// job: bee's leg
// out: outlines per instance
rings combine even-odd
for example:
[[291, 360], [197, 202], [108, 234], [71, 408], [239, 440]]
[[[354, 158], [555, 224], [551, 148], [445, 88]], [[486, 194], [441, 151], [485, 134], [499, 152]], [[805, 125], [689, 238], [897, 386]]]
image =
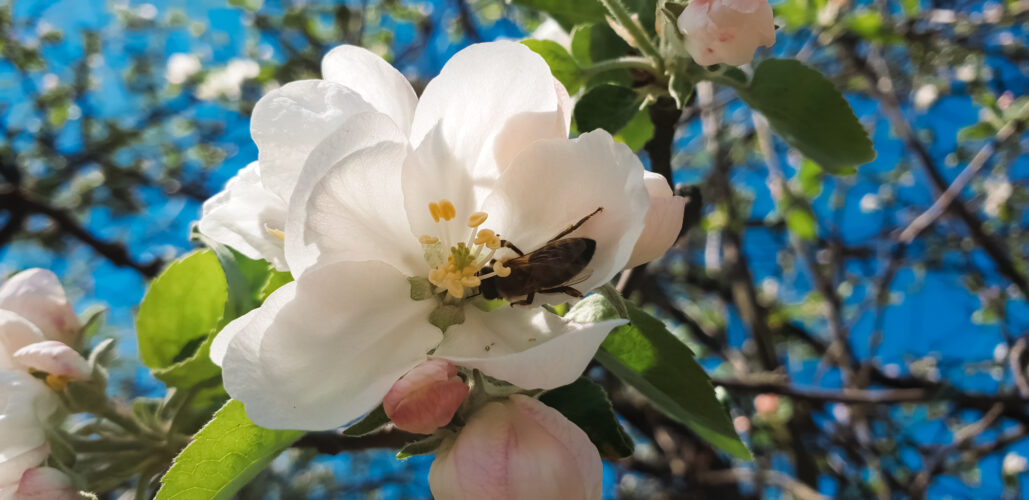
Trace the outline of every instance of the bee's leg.
[[596, 210], [581, 219], [548, 241], [548, 243], [558, 240], [571, 233], [583, 225], [587, 221], [598, 213], [602, 211], [604, 207], [598, 207]]
[[540, 293], [563, 293], [568, 295], [572, 297], [579, 298], [583, 297], [583, 294], [578, 290], [572, 287], [568, 286], [558, 287], [549, 289], [539, 290]]
[[512, 307], [516, 305], [531, 305], [533, 301], [536, 291], [527, 294], [525, 299], [518, 301], [513, 302], [510, 304]]
[[508, 240], [501, 239], [501, 246], [509, 249], [515, 252], [520, 256], [526, 255], [516, 246]]

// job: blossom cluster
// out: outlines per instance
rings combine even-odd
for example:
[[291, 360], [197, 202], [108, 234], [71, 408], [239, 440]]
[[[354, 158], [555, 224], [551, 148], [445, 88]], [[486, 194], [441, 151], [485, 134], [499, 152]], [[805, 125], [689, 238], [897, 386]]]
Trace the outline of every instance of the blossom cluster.
[[78, 343], [81, 326], [57, 278], [52, 272], [41, 269], [30, 269], [13, 276], [0, 286], [0, 499], [62, 499], [79, 498], [70, 478], [58, 469], [41, 467], [51, 451], [46, 437], [48, 429], [60, 408], [58, 393], [70, 382], [88, 379], [91, 375], [90, 366], [73, 347]]

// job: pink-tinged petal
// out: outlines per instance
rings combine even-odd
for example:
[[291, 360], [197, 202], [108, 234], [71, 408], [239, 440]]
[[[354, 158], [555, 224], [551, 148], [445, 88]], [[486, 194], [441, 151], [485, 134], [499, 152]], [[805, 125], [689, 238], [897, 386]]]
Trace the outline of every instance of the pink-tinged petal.
[[766, 0], [705, 0], [692, 2], [684, 9], [677, 22], [679, 29], [686, 34], [686, 49], [698, 64], [709, 65], [720, 63], [738, 66], [750, 62], [757, 47], [774, 45], [775, 33], [772, 8]]
[[[643, 181], [644, 169], [638, 158], [625, 145], [614, 142], [607, 132], [599, 130], [585, 134], [574, 140], [548, 140], [538, 141], [523, 151], [500, 179], [496, 190], [485, 202], [483, 210], [490, 214], [492, 228], [525, 252], [536, 250], [563, 231], [598, 209], [603, 209], [566, 237], [592, 238], [596, 244], [595, 252], [581, 275], [585, 278], [572, 286], [585, 293], [607, 282], [624, 267], [643, 228], [650, 198]], [[549, 296], [537, 294], [537, 302], [564, 302], [570, 298], [562, 293]]]
[[474, 413], [454, 441], [440, 449], [430, 469], [430, 487], [434, 497], [457, 500], [489, 498], [499, 500], [539, 499], [601, 499], [602, 466], [598, 452], [585, 433], [558, 412], [534, 399], [521, 395], [515, 395], [506, 401], [489, 403]]
[[383, 115], [376, 113], [363, 115], [347, 124], [323, 142], [312, 154], [305, 167], [291, 203], [291, 212], [287, 221], [286, 239], [287, 259], [294, 277], [300, 275], [316, 264], [342, 261], [357, 262], [369, 260], [382, 261], [409, 275], [425, 274], [426, 267], [417, 238], [412, 235], [406, 214], [401, 186], [401, 170], [409, 151], [406, 144], [385, 139], [403, 140], [392, 121]]
[[324, 79], [338, 83], [354, 91], [379, 112], [389, 116], [406, 136], [410, 129], [418, 98], [406, 77], [379, 56], [364, 48], [350, 45], [341, 45], [331, 50], [322, 60], [322, 73]]
[[[483, 192], [489, 191], [489, 185], [508, 165], [521, 149], [537, 139], [567, 137], [568, 102], [560, 97], [554, 87], [554, 78], [544, 60], [522, 44], [508, 41], [474, 44], [455, 54], [425, 89], [416, 110], [411, 130], [411, 143], [417, 147], [436, 128], [440, 129], [440, 139], [456, 161], [471, 174]], [[455, 196], [449, 193], [439, 193], [440, 197]]]
[[48, 444], [44, 443], [35, 447], [11, 453], [11, 448], [5, 446], [0, 452], [0, 486], [7, 485], [17, 485], [25, 471], [40, 464], [49, 456], [50, 448]]
[[338, 262], [314, 268], [272, 294], [229, 344], [223, 362], [223, 377], [227, 393], [245, 404], [249, 416], [257, 424], [267, 428], [313, 430], [331, 429], [345, 424], [377, 406], [395, 381], [425, 358], [427, 351], [439, 343], [442, 333], [426, 320], [436, 303], [429, 300], [417, 302], [410, 299], [410, 284], [405, 276], [392, 267], [379, 262]]
[[76, 351], [67, 345], [56, 341], [45, 341], [28, 345], [15, 352], [13, 356], [14, 361], [27, 368], [36, 371], [65, 378], [69, 380], [87, 380], [91, 377], [92, 371], [87, 361]]
[[336, 83], [323, 80], [303, 80], [289, 83], [265, 95], [255, 106], [251, 120], [251, 133], [259, 151], [258, 159], [261, 165], [261, 181], [267, 189], [284, 200], [289, 200], [308, 155], [326, 137], [356, 115], [376, 110], [355, 92]]
[[449, 423], [469, 392], [468, 385], [458, 376], [456, 367], [451, 363], [442, 359], [432, 359], [418, 365], [398, 380], [384, 397], [383, 406], [386, 414], [399, 429], [414, 433], [429, 434]]
[[78, 492], [74, 486], [71, 478], [59, 470], [48, 467], [40, 467], [27, 470], [22, 476], [13, 500], [75, 500], [79, 498]]
[[626, 268], [632, 268], [663, 256], [675, 242], [682, 228], [686, 198], [674, 195], [664, 176], [651, 172], [645, 172], [644, 182], [650, 196], [650, 204], [646, 217], [643, 231], [636, 243]]
[[36, 326], [47, 339], [75, 344], [81, 326], [57, 276], [49, 270], [33, 268], [21, 272], [13, 276], [0, 286], [0, 309], [12, 311], [20, 315]]
[[45, 338], [40, 330], [28, 320], [20, 315], [11, 311], [0, 309], [0, 370], [9, 370], [16, 369], [12, 356], [19, 349], [27, 345], [44, 341]]
[[447, 359], [459, 366], [478, 369], [488, 375], [527, 389], [551, 389], [571, 383], [580, 376], [609, 332], [615, 327], [625, 324], [625, 320], [612, 320], [593, 323], [577, 323], [537, 308], [502, 308], [487, 314], [469, 306], [465, 311], [465, 323], [449, 327], [444, 340], [434, 352], [434, 356]]
[[199, 228], [200, 232], [220, 243], [230, 246], [249, 258], [269, 260], [280, 271], [288, 270], [284, 255], [284, 242], [275, 234], [285, 229], [287, 202], [264, 187], [261, 178], [261, 170], [258, 162], [252, 162], [229, 181], [223, 190], [206, 201], [203, 205]]

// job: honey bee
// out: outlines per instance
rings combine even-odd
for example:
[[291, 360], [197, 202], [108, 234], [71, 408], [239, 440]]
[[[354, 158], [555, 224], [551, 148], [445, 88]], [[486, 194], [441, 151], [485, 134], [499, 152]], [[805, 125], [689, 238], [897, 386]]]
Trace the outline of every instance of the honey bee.
[[[604, 207], [600, 207], [548, 241], [541, 247], [528, 253], [524, 253], [509, 241], [502, 240], [501, 244], [519, 255], [503, 263], [512, 272], [504, 277], [496, 275], [482, 279], [479, 290], [485, 299], [526, 297], [512, 303], [512, 305], [531, 305], [536, 293], [563, 293], [579, 299], [584, 294], [571, 286], [587, 279], [590, 275], [582, 273], [591, 260], [596, 249], [596, 240], [580, 237], [564, 238], [583, 225], [591, 218], [602, 211]], [[484, 267], [478, 275], [484, 275], [492, 271], [492, 267]]]

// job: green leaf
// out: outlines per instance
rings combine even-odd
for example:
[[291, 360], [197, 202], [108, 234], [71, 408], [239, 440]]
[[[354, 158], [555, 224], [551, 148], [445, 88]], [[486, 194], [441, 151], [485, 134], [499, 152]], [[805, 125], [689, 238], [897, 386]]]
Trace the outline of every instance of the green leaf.
[[597, 0], [512, 0], [511, 3], [547, 13], [561, 24], [567, 28], [579, 24], [603, 21], [607, 12]]
[[227, 283], [218, 261], [213, 252], [205, 250], [191, 253], [170, 264], [151, 284], [141, 303], [136, 320], [136, 325], [140, 356], [145, 365], [154, 370], [163, 370], [194, 356], [219, 327], [228, 297]]
[[445, 439], [453, 435], [453, 433], [444, 429], [438, 431], [434, 434], [426, 438], [406, 444], [396, 455], [396, 459], [405, 459], [417, 455], [423, 455], [433, 453], [440, 447]]
[[522, 43], [541, 56], [548, 64], [554, 77], [564, 85], [570, 95], [574, 95], [583, 84], [583, 77], [581, 69], [568, 51], [558, 43], [551, 40], [530, 40], [522, 40]]
[[849, 168], [872, 161], [876, 155], [869, 137], [845, 99], [828, 80], [817, 71], [795, 60], [789, 59], [768, 59], [759, 65], [749, 86], [737, 88], [738, 93], [751, 107], [764, 115], [775, 130], [788, 143], [830, 173], [836, 174]]
[[373, 433], [391, 421], [384, 412], [384, 407], [380, 404], [366, 416], [343, 431], [343, 436], [354, 437], [358, 437]]
[[[639, 391], [650, 400], [655, 407], [670, 418], [686, 426], [713, 445], [741, 459], [752, 460], [752, 455], [739, 438], [727, 413], [717, 398], [706, 372], [695, 359], [691, 350], [677, 338], [659, 321], [630, 303], [626, 303], [631, 323], [614, 330], [602, 344], [595, 358], [621, 380]], [[612, 305], [601, 295], [595, 294], [577, 303], [567, 317], [579, 321], [594, 321], [618, 317]]]
[[162, 486], [156, 496], [156, 500], [174, 500], [229, 499], [259, 473], [282, 451], [302, 436], [304, 431], [269, 430], [259, 427], [248, 419], [241, 402], [232, 400], [219, 410], [208, 424], [196, 434], [191, 442], [176, 458], [168, 472], [162, 479]]
[[802, 191], [809, 201], [815, 198], [822, 192], [823, 180], [822, 171], [818, 164], [810, 160], [804, 159], [796, 175], [796, 178]]
[[[573, 46], [573, 53], [584, 67], [599, 62], [619, 58], [630, 53], [632, 49], [624, 40], [619, 37], [607, 23], [600, 23], [577, 28], [576, 35], [572, 42]], [[605, 83], [613, 83], [627, 86], [631, 85], [633, 77], [630, 71], [626, 69], [616, 69], [595, 74], [589, 77], [586, 83], [587, 90], [591, 87]]]
[[597, 129], [603, 129], [612, 134], [616, 133], [628, 124], [640, 110], [643, 98], [633, 90], [622, 86], [607, 84], [602, 84], [587, 91], [575, 105], [574, 116], [580, 132], [586, 132]]
[[809, 241], [813, 241], [817, 236], [817, 227], [816, 222], [812, 214], [808, 211], [797, 206], [793, 206], [786, 211], [785, 221], [788, 229], [802, 239]]
[[570, 35], [571, 39], [571, 54], [576, 61], [581, 66], [588, 66], [592, 64], [592, 59], [590, 51], [591, 41], [592, 25], [579, 25], [574, 28]]
[[601, 386], [586, 378], [581, 378], [571, 384], [545, 392], [539, 397], [540, 401], [562, 413], [569, 420], [584, 430], [604, 458], [613, 459], [623, 458], [632, 455], [634, 447], [633, 442], [619, 423], [605, 391]]
[[634, 151], [641, 150], [653, 136], [654, 132], [654, 128], [648, 109], [643, 109], [638, 112], [629, 123], [618, 132], [614, 137], [615, 140], [625, 144]]
[[282, 286], [291, 282], [294, 280], [293, 276], [288, 272], [284, 272], [271, 269], [265, 282], [258, 293], [258, 299], [261, 303], [272, 293]]

